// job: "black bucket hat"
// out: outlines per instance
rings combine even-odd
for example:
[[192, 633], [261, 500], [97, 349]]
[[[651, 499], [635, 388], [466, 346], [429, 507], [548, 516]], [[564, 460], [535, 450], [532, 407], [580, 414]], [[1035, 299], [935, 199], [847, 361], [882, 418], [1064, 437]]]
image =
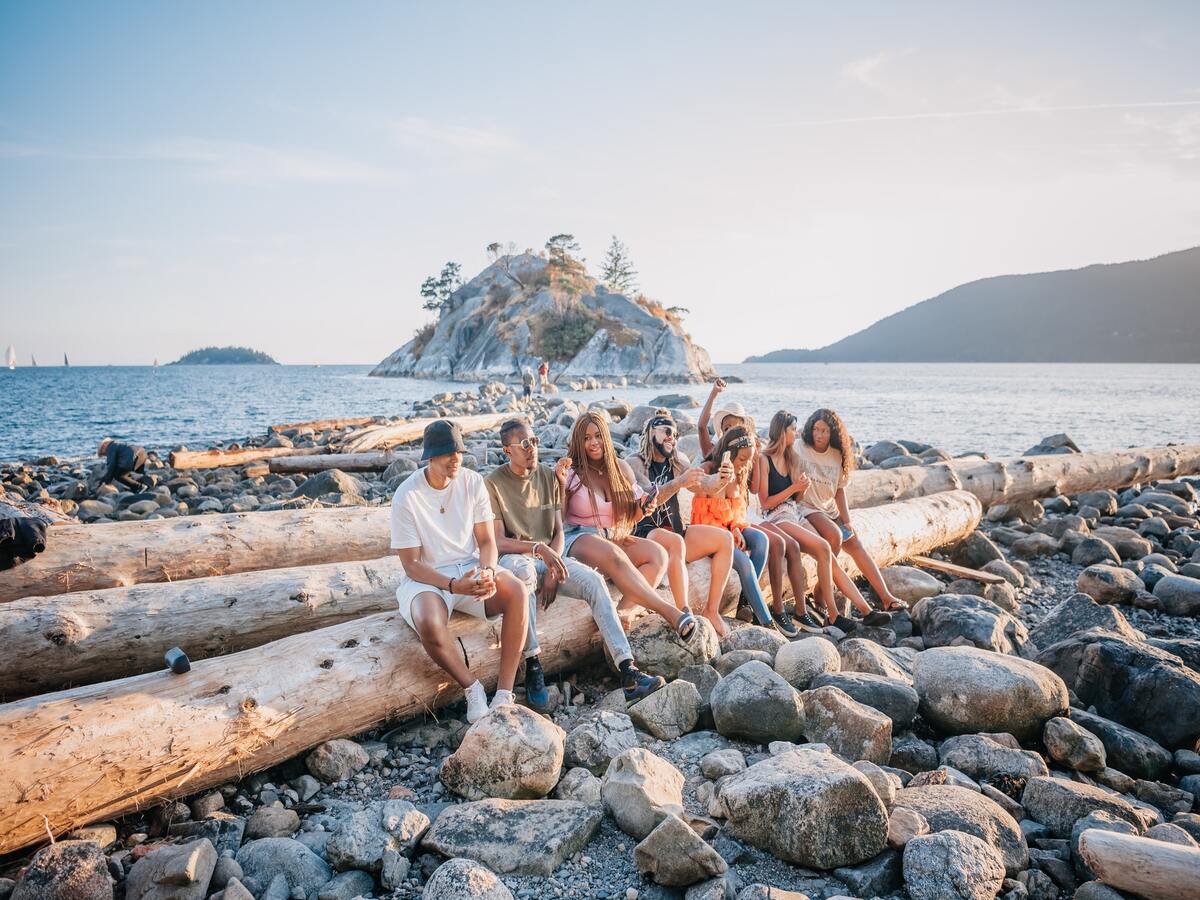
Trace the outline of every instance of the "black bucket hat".
[[426, 461], [433, 457], [445, 455], [457, 452], [466, 452], [461, 430], [456, 423], [448, 419], [440, 419], [427, 425], [423, 434], [423, 451], [421, 460]]

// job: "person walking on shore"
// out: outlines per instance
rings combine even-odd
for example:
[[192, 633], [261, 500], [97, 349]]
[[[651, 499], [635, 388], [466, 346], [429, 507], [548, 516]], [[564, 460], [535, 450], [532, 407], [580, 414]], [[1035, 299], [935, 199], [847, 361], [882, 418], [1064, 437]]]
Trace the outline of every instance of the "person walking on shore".
[[544, 393], [549, 382], [549, 366], [547, 360], [542, 359], [538, 367], [539, 385], [539, 393]]
[[637, 604], [657, 613], [667, 620], [686, 641], [696, 629], [696, 618], [688, 611], [665, 601], [656, 591], [667, 569], [667, 553], [660, 544], [631, 534], [636, 523], [654, 508], [655, 496], [642, 491], [636, 483], [630, 465], [616, 456], [607, 422], [595, 411], [587, 411], [577, 419], [570, 434], [567, 457], [556, 468], [563, 497], [564, 531], [564, 549], [567, 554], [596, 569], [614, 582], [623, 595], [621, 605]]
[[143, 479], [136, 478], [133, 473], [143, 473], [147, 458], [147, 453], [141, 446], [115, 441], [108, 436], [99, 443], [97, 457], [106, 459], [107, 467], [99, 480], [99, 484], [117, 482], [135, 492], [144, 491], [148, 486]]
[[496, 571], [497, 553], [491, 504], [482, 476], [462, 466], [462, 455], [466, 448], [458, 425], [444, 418], [429, 424], [424, 430], [422, 460], [425, 464], [397, 489], [391, 503], [391, 546], [400, 558], [406, 575], [395, 592], [401, 616], [416, 633], [429, 656], [465, 689], [468, 722], [475, 722], [489, 711], [485, 689], [460, 656], [447, 628], [450, 615], [457, 610], [500, 625], [500, 666], [492, 709], [514, 701], [513, 686], [526, 636], [526, 596], [521, 582], [507, 570]]
[[523, 399], [527, 401], [531, 399], [535, 377], [533, 372], [528, 366], [524, 366], [522, 372], [523, 394]]
[[797, 502], [797, 512], [829, 545], [834, 556], [845, 549], [882, 602], [884, 611], [905, 610], [909, 605], [892, 593], [883, 578], [879, 568], [854, 532], [845, 493], [845, 486], [854, 464], [853, 441], [838, 413], [828, 409], [818, 409], [809, 418], [801, 431], [798, 445], [799, 459], [808, 476], [808, 486]]
[[694, 492], [701, 489], [716, 490], [722, 476], [692, 468], [689, 459], [676, 447], [677, 425], [668, 410], [660, 409], [648, 420], [643, 432], [639, 452], [625, 458], [639, 485], [644, 491], [656, 490], [655, 508], [635, 526], [634, 535], [658, 542], [668, 553], [667, 576], [677, 607], [687, 610], [689, 590], [687, 563], [706, 557], [710, 558], [711, 575], [704, 613], [721, 637], [730, 630], [720, 617], [719, 606], [733, 564], [734, 550], [733, 536], [728, 530], [705, 524], [685, 524], [680, 511], [678, 492], [685, 488]]
[[508, 462], [492, 471], [485, 479], [494, 514], [500, 565], [514, 574], [524, 584], [529, 600], [529, 616], [525, 648], [527, 701], [535, 709], [544, 712], [549, 702], [536, 631], [536, 615], [539, 603], [544, 609], [554, 602], [559, 592], [587, 601], [606, 649], [619, 672], [626, 702], [638, 701], [665, 685], [665, 679], [639, 672], [604, 576], [591, 567], [569, 556], [565, 557], [560, 482], [553, 469], [539, 464], [539, 440], [525, 420], [513, 419], [501, 424], [500, 441]]

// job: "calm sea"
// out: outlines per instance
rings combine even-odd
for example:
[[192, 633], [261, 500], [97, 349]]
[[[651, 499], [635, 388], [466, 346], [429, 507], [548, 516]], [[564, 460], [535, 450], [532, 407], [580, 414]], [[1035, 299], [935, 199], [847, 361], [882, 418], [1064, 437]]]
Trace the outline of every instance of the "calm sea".
[[[906, 438], [929, 442], [951, 453], [982, 450], [994, 455], [1018, 454], [1048, 434], [1065, 431], [1085, 450], [1180, 442], [1200, 442], [1200, 365], [956, 364], [755, 364], [718, 366], [722, 374], [740, 376], [746, 383], [730, 385], [727, 397], [741, 401], [761, 425], [783, 407], [803, 418], [819, 405], [837, 409], [859, 441]], [[202, 366], [194, 367], [47, 367], [0, 370], [0, 462], [53, 454], [68, 457], [90, 454], [101, 436], [128, 438], [160, 451], [181, 444], [194, 448], [261, 433], [273, 423], [346, 416], [406, 414], [415, 400], [471, 385], [421, 380], [366, 377], [371, 366]], [[614, 395], [641, 403], [662, 393], [683, 392], [703, 401], [707, 387], [635, 387], [577, 395], [589, 399]]]

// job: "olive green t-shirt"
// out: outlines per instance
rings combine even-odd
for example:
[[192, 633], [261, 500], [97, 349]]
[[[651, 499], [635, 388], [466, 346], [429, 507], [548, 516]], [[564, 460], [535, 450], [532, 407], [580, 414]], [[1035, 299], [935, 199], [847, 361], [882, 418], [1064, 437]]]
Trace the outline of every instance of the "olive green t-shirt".
[[513, 539], [549, 543], [555, 531], [556, 515], [562, 506], [559, 482], [552, 469], [544, 465], [539, 465], [525, 476], [517, 476], [507, 464], [495, 469], [484, 479], [496, 518], [502, 519], [506, 534]]

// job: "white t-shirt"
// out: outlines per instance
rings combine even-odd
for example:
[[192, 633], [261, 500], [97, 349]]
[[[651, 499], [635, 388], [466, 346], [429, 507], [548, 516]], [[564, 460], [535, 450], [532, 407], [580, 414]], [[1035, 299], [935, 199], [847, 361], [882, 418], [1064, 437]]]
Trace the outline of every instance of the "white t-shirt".
[[842, 453], [830, 445], [824, 453], [819, 453], [807, 445], [801, 440], [797, 440], [795, 445], [799, 453], [802, 464], [810, 480], [810, 485], [803, 497], [803, 503], [808, 506], [825, 512], [833, 517], [838, 516], [835, 497], [837, 489], [844, 487], [845, 481], [842, 472]]
[[479, 552], [474, 533], [475, 524], [493, 521], [494, 515], [483, 478], [475, 471], [463, 467], [443, 490], [436, 490], [427, 482], [427, 468], [421, 468], [406, 480], [394, 493], [391, 510], [391, 549], [421, 548], [420, 561], [435, 568], [477, 561]]

